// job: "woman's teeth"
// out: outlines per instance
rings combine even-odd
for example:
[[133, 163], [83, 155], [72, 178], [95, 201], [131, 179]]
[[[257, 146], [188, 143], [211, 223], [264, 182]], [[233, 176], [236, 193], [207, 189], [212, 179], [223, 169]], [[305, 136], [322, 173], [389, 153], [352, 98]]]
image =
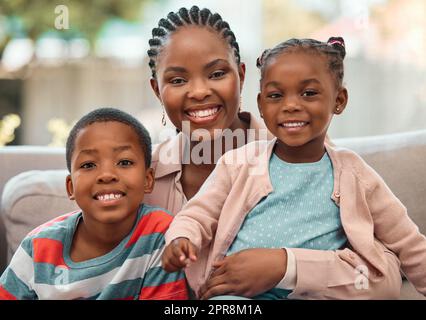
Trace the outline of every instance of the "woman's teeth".
[[214, 107], [214, 108], [199, 110], [193, 111], [189, 111], [187, 112], [190, 116], [198, 118], [201, 118], [211, 116], [217, 113], [219, 109], [219, 107]]

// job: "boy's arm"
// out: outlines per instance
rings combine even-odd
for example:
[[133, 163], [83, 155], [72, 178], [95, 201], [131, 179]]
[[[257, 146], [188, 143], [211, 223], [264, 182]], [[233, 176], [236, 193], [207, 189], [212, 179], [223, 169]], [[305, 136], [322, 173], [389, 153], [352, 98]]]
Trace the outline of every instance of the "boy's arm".
[[200, 190], [184, 207], [175, 217], [169, 229], [166, 233], [166, 244], [169, 245], [172, 240], [180, 237], [187, 238], [196, 246], [198, 250], [209, 244], [214, 236], [217, 227], [218, 221], [222, 208], [231, 188], [231, 179], [230, 174], [227, 169], [227, 164], [224, 163], [224, 157], [221, 157], [218, 162], [215, 168], [203, 185]]
[[31, 287], [31, 284], [34, 280], [34, 269], [33, 260], [31, 256], [32, 251], [31, 246], [32, 240], [29, 238], [25, 238], [15, 253], [9, 265], [0, 278], [0, 300], [33, 300], [38, 298], [35, 292]]

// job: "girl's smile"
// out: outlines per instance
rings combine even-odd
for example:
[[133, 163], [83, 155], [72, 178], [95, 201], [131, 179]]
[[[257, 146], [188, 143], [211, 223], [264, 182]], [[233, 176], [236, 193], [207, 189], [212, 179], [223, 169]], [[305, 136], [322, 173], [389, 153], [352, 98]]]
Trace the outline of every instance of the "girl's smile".
[[270, 59], [266, 65], [261, 83], [261, 91], [258, 96], [258, 105], [267, 127], [278, 139], [276, 153], [285, 160], [290, 162], [289, 155], [295, 155], [294, 161], [312, 162], [320, 160], [324, 152], [324, 142], [327, 131], [337, 106], [343, 111], [347, 98], [346, 89], [336, 87], [335, 81], [331, 73], [328, 69], [328, 63], [325, 57], [319, 54], [308, 53], [301, 50], [289, 52], [284, 52]]
[[304, 128], [309, 125], [309, 122], [305, 121], [297, 120], [287, 120], [283, 122], [278, 125], [283, 128], [285, 130], [290, 134], [293, 133], [297, 133]]

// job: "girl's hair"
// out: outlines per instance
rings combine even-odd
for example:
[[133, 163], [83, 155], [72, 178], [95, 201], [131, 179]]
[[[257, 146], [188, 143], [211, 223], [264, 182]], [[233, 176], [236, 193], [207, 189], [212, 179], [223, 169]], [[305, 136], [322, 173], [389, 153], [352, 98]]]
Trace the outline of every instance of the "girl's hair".
[[181, 8], [176, 12], [170, 12], [167, 16], [167, 18], [160, 19], [157, 27], [152, 30], [152, 37], [149, 41], [150, 48], [147, 52], [149, 57], [149, 66], [151, 69], [153, 79], [156, 77], [156, 66], [157, 58], [163, 47], [167, 38], [181, 27], [187, 25], [194, 25], [206, 27], [209, 27], [223, 37], [228, 43], [234, 54], [237, 64], [240, 64], [240, 58], [239, 47], [234, 34], [231, 30], [229, 24], [221, 18], [221, 16], [217, 13], [213, 13], [208, 9], [205, 8], [201, 10], [196, 6], [192, 6], [189, 11], [185, 8]]
[[299, 50], [308, 51], [324, 55], [328, 61], [328, 66], [336, 81], [338, 87], [342, 86], [344, 74], [344, 69], [343, 60], [346, 54], [344, 41], [342, 37], [330, 37], [327, 43], [312, 39], [291, 39], [277, 45], [271, 49], [266, 49], [257, 60], [257, 66], [261, 72], [261, 80], [262, 80], [267, 62], [273, 57], [285, 52], [289, 52]]

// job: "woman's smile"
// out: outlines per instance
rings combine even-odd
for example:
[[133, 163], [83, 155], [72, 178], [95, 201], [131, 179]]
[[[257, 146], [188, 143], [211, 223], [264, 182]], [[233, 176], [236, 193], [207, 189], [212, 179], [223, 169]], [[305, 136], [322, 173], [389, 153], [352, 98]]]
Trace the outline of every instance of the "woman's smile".
[[200, 124], [205, 125], [205, 124], [214, 123], [218, 118], [223, 108], [222, 105], [208, 105], [200, 108], [194, 107], [189, 108], [184, 111], [185, 114], [188, 119], [192, 122], [196, 124]]

